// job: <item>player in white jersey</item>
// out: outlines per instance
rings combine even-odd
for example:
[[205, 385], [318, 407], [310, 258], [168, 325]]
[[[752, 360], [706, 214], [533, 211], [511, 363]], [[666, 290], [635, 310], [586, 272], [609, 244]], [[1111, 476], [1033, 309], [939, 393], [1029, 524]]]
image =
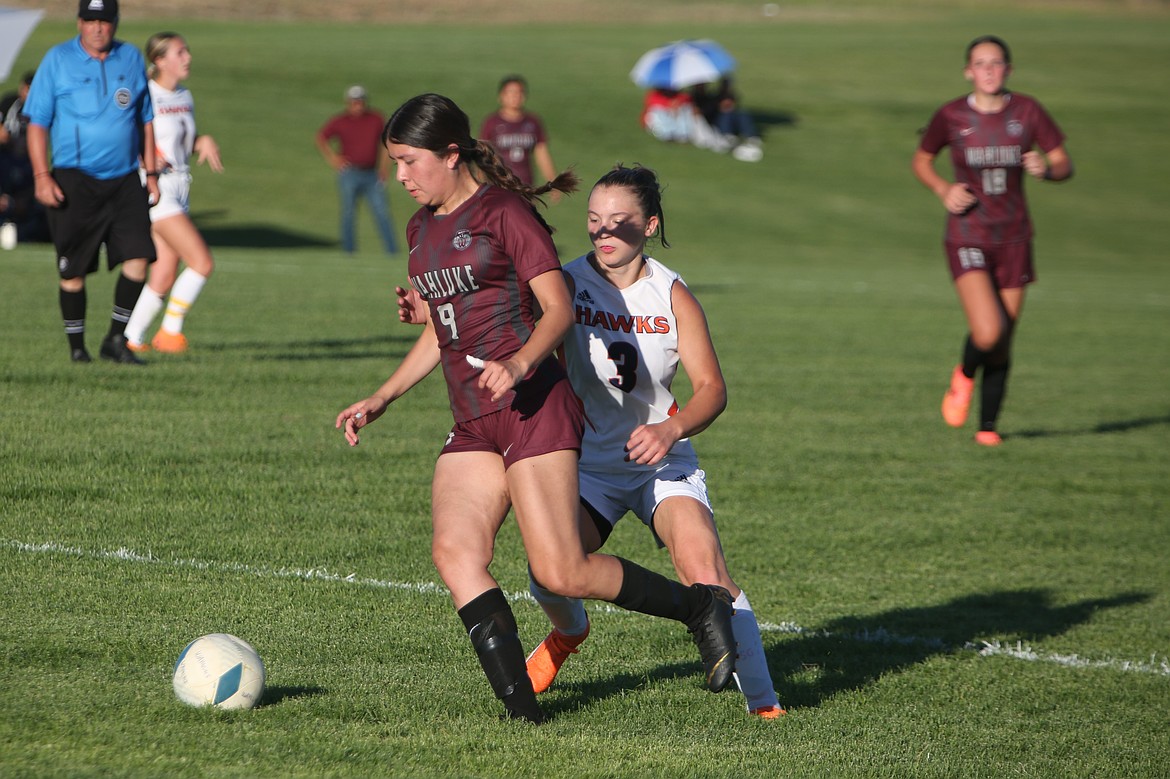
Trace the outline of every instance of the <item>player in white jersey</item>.
[[[196, 134], [193, 95], [180, 83], [189, 76], [191, 55], [185, 39], [175, 33], [164, 32], [154, 35], [148, 40], [145, 51], [150, 73], [149, 87], [156, 115], [155, 123], [158, 169], [142, 172], [145, 177], [158, 176], [160, 199], [150, 210], [153, 237], [158, 257], [127, 325], [127, 344], [134, 352], [156, 351], [174, 353], [186, 351], [188, 342], [182, 331], [187, 313], [198, 297], [214, 268], [214, 263], [208, 246], [188, 215], [191, 154], [197, 154], [199, 163], [206, 162], [216, 173], [223, 170], [218, 146], [211, 136]], [[148, 346], [145, 340], [146, 331], [164, 306], [166, 311], [160, 328]], [[180, 259], [187, 267], [178, 274]]]
[[[755, 615], [746, 595], [729, 576], [697, 456], [689, 438], [707, 428], [726, 406], [726, 388], [702, 307], [677, 274], [644, 253], [646, 241], [657, 234], [666, 247], [660, 185], [653, 170], [618, 165], [597, 182], [589, 197], [588, 229], [594, 250], [564, 266], [575, 306], [576, 324], [565, 337], [564, 349], [572, 386], [584, 404], [587, 423], [580, 456], [581, 532], [587, 551], [599, 549], [618, 520], [631, 510], [652, 530], [659, 545], [667, 547], [679, 578], [685, 585], [699, 582], [723, 586], [735, 597], [732, 626], [737, 644], [736, 681], [752, 714], [769, 719], [783, 715], [770, 676]], [[555, 595], [531, 580], [530, 588], [555, 628], [528, 658], [528, 669], [537, 693], [549, 687], [563, 662], [588, 635], [589, 622], [581, 601]], [[671, 389], [680, 361], [694, 389], [690, 400], [681, 409]]]

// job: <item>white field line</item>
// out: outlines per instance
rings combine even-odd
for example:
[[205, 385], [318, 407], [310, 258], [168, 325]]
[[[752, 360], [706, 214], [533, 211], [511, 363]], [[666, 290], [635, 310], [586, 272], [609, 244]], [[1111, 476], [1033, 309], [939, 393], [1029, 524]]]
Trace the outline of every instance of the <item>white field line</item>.
[[[828, 638], [841, 638], [862, 643], [904, 646], [921, 646], [938, 651], [971, 650], [983, 657], [1004, 657], [1023, 661], [1049, 663], [1071, 668], [1097, 669], [1170, 676], [1170, 658], [1154, 654], [1146, 661], [1115, 659], [1089, 659], [1078, 655], [1038, 651], [1019, 641], [1013, 645], [981, 640], [966, 643], [961, 647], [951, 646], [937, 638], [903, 636], [881, 629], [842, 633], [806, 628], [791, 622], [774, 623], [759, 622], [761, 632]], [[244, 574], [267, 578], [286, 578], [330, 582], [432, 595], [449, 595], [445, 586], [431, 582], [413, 583], [391, 581], [333, 573], [323, 567], [305, 568], [274, 568], [233, 563], [219, 563], [188, 559], [162, 559], [148, 553], [139, 553], [123, 547], [116, 550], [90, 550], [53, 543], [28, 543], [4, 538], [0, 544], [24, 553], [63, 555], [234, 574]], [[591, 605], [591, 610], [615, 614], [631, 613], [611, 604], [598, 602]], [[507, 592], [508, 600], [535, 602], [529, 592]]]

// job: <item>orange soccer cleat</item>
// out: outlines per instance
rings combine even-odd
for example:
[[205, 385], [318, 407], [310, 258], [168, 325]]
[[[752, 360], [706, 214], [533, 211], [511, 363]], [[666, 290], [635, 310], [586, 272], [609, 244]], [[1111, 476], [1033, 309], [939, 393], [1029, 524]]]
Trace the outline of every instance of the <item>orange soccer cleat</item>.
[[976, 433], [974, 440], [977, 444], [990, 447], [999, 446], [1002, 442], [1002, 438], [997, 432], [990, 430], [981, 430]]
[[966, 422], [974, 385], [974, 379], [966, 377], [962, 371], [961, 366], [956, 366], [952, 373], [950, 386], [943, 398], [941, 409], [942, 415], [946, 423], [953, 427], [960, 427]]
[[535, 692], [542, 693], [551, 686], [560, 668], [570, 654], [578, 653], [580, 644], [586, 639], [589, 633], [589, 624], [581, 635], [568, 636], [554, 628], [548, 635], [532, 652], [526, 660], [527, 670]]
[[176, 354], [185, 352], [188, 347], [188, 342], [185, 336], [181, 333], [174, 333], [160, 329], [153, 338], [151, 344], [154, 349], [159, 352]]

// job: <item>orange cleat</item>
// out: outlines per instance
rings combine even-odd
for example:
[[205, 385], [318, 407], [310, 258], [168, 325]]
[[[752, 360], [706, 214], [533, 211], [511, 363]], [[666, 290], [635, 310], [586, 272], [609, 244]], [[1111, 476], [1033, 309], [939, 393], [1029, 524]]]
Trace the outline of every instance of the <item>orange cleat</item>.
[[542, 693], [551, 686], [560, 668], [570, 654], [578, 653], [580, 644], [586, 639], [589, 633], [588, 624], [583, 634], [572, 636], [566, 635], [554, 628], [548, 635], [532, 652], [526, 660], [527, 671], [536, 693]]
[[749, 714], [764, 719], [776, 719], [787, 714], [786, 710], [779, 706], [768, 706], [750, 710]]
[[1002, 438], [997, 432], [989, 430], [980, 430], [975, 435], [975, 442], [980, 445], [990, 447], [999, 446], [1002, 442]]
[[153, 338], [151, 344], [154, 349], [159, 352], [176, 354], [185, 352], [188, 347], [188, 342], [185, 336], [181, 333], [172, 333], [166, 330], [160, 329]]
[[942, 416], [947, 424], [953, 427], [961, 427], [966, 421], [973, 391], [974, 379], [966, 377], [962, 372], [961, 366], [956, 366], [952, 373], [950, 386], [943, 399], [941, 407]]
[[143, 354], [151, 351], [151, 346], [145, 343], [137, 344], [127, 340], [126, 345], [128, 349], [137, 354]]

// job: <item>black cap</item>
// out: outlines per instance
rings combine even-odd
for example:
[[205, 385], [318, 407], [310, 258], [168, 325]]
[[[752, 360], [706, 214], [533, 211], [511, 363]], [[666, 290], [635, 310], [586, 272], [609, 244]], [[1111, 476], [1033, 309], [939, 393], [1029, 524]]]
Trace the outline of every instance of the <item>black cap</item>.
[[119, 10], [117, 0], [79, 0], [78, 18], [84, 20], [98, 20], [112, 22], [118, 21]]

